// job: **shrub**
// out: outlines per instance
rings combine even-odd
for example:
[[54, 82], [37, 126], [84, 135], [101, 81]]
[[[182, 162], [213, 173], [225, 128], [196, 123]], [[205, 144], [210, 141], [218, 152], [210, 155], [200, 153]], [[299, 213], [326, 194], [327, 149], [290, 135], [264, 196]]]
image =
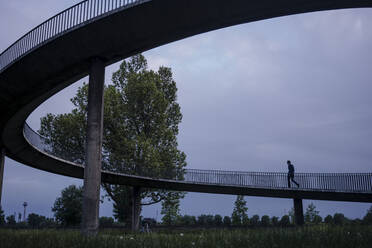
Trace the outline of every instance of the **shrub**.
[[322, 217], [318, 215], [314, 216], [313, 222], [314, 224], [318, 224], [322, 222]]
[[250, 224], [253, 226], [258, 226], [259, 224], [259, 219], [260, 221], [259, 215], [253, 215], [251, 219], [250, 220]]
[[261, 218], [261, 226], [266, 227], [270, 226], [270, 220], [269, 216], [265, 215], [264, 214]]
[[220, 226], [224, 223], [223, 222], [222, 216], [217, 214], [217, 215], [214, 216], [214, 223], [216, 226]]
[[324, 220], [324, 223], [331, 224], [333, 224], [334, 223], [333, 218], [331, 215], [327, 215]]
[[99, 226], [103, 228], [107, 228], [115, 226], [114, 225], [114, 219], [112, 217], [108, 217], [102, 216], [104, 217], [100, 217], [99, 220]]
[[223, 219], [223, 222], [224, 226], [231, 226], [231, 218], [229, 216], [225, 216]]
[[279, 220], [279, 225], [283, 227], [287, 227], [290, 226], [290, 219], [288, 215], [284, 215], [284, 217], [283, 215], [280, 221]]
[[41, 228], [45, 226], [46, 221], [46, 217], [33, 213], [32, 213], [28, 215], [27, 221], [28, 225], [32, 228]]
[[273, 226], [278, 226], [279, 224], [279, 218], [275, 216], [274, 216], [271, 218], [271, 222]]
[[333, 217], [334, 224], [339, 225], [344, 225], [346, 221], [346, 219], [342, 213], [335, 213]]

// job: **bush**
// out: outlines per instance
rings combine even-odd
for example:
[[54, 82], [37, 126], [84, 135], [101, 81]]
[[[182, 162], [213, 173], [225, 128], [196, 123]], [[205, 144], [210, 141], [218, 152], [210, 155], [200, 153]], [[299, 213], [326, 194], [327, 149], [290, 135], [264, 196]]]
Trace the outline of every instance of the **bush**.
[[198, 216], [197, 220], [197, 224], [201, 226], [205, 226], [207, 223], [207, 215], [203, 214], [199, 216]]
[[214, 223], [216, 226], [220, 226], [224, 223], [223, 222], [222, 216], [217, 214], [217, 215], [214, 216]]
[[223, 225], [226, 226], [231, 226], [231, 218], [229, 216], [225, 216], [223, 219]]
[[6, 222], [7, 226], [14, 227], [16, 224], [15, 216], [13, 215], [8, 216], [6, 218]]
[[346, 221], [346, 220], [345, 216], [341, 213], [335, 213], [333, 217], [334, 224], [339, 225], [344, 225]]
[[209, 226], [213, 226], [214, 224], [214, 216], [212, 215], [206, 215], [206, 224]]
[[114, 225], [114, 219], [111, 217], [103, 217], [105, 216], [99, 218], [99, 226], [102, 228], [106, 228], [113, 227]]
[[270, 226], [270, 220], [269, 216], [265, 215], [264, 214], [261, 218], [261, 226], [266, 227]]
[[322, 222], [322, 217], [318, 215], [314, 216], [313, 222], [314, 224], [318, 224]]
[[32, 228], [41, 228], [46, 226], [46, 217], [33, 213], [32, 213], [28, 215], [27, 221], [28, 225]]
[[187, 226], [192, 226], [196, 225], [197, 221], [196, 222], [196, 218], [195, 216], [185, 215], [183, 216], [179, 216], [178, 221], [177, 219], [177, 223], [178, 225]]
[[280, 221], [279, 220], [279, 225], [283, 227], [287, 227], [290, 226], [290, 219], [288, 215], [284, 215], [284, 217], [283, 215]]
[[256, 226], [260, 225], [259, 224], [259, 219], [260, 221], [259, 215], [253, 215], [251, 219], [250, 220], [250, 224], [255, 227]]
[[271, 222], [273, 226], [279, 226], [279, 218], [275, 216], [274, 215], [271, 219]]
[[246, 214], [244, 217], [243, 215], [242, 222], [243, 226], [249, 226], [250, 224], [250, 220]]
[[327, 215], [324, 220], [324, 223], [329, 224], [333, 224], [334, 223], [333, 218], [331, 215]]

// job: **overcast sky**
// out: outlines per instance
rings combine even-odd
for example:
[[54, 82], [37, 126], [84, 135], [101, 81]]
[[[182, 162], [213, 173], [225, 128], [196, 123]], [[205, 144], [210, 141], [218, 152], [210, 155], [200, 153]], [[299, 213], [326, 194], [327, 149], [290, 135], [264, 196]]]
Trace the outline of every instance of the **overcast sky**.
[[[286, 160], [292, 160], [298, 172], [372, 172], [371, 167], [372, 114], [370, 108], [372, 101], [372, 55], [372, 9], [348, 9], [289, 16], [235, 26], [199, 35], [163, 46], [144, 53], [152, 70], [162, 65], [171, 67], [178, 87], [178, 98], [183, 116], [179, 137], [179, 148], [187, 154], [188, 168], [258, 171], [286, 171]], [[22, 202], [28, 201], [28, 211], [52, 217], [51, 207], [62, 189], [71, 184], [81, 185], [83, 181], [36, 170], [6, 158], [2, 204], [6, 215], [23, 211]], [[70, 0], [14, 0], [16, 1], [0, 1], [0, 52], [5, 49], [28, 31], [53, 15], [78, 2]], [[188, 193], [181, 205], [181, 214], [212, 214], [231, 215], [236, 196]], [[63, 113], [71, 111], [72, 105], [69, 100], [87, 77], [62, 91], [43, 104], [27, 120], [34, 129], [38, 130], [40, 117], [48, 113]], [[292, 207], [292, 199], [246, 197], [249, 216], [266, 214], [280, 216], [287, 213]], [[355, 218], [364, 216], [371, 204], [321, 201], [313, 201], [323, 217], [341, 211], [348, 217]], [[144, 208], [143, 216], [160, 218], [160, 205]], [[100, 214], [109, 217], [112, 213], [111, 203], [106, 201], [101, 207]], [[106, 68], [106, 83], [110, 82], [112, 72], [118, 69], [118, 63]], [[312, 201], [304, 201], [305, 207]]]

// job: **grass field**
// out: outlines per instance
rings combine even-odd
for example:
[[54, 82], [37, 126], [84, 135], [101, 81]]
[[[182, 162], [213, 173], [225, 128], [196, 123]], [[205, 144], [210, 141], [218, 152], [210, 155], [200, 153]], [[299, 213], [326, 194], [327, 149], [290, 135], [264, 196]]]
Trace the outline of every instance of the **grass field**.
[[229, 230], [225, 229], [212, 230], [165, 231], [149, 233], [123, 233], [118, 230], [107, 230], [101, 231], [97, 237], [91, 238], [87, 238], [80, 235], [79, 231], [75, 230], [12, 230], [6, 229], [0, 230], [0, 248], [29, 248], [39, 247], [46, 248], [85, 247], [97, 248], [102, 247], [112, 248], [121, 247], [167, 247], [171, 248], [202, 247], [253, 247], [294, 248], [309, 247], [320, 248], [322, 247], [329, 248], [333, 247], [340, 248], [348, 247], [353, 248], [361, 247], [372, 248], [372, 226], [322, 226], [314, 226], [299, 228], [288, 228], [284, 229], [276, 228], [243, 229]]

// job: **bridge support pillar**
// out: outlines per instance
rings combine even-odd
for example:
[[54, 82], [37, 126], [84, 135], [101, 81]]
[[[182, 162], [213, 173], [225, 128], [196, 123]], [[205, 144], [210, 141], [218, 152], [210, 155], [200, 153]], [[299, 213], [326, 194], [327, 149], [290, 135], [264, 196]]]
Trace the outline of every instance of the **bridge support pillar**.
[[5, 162], [5, 149], [1, 147], [0, 148], [0, 209], [2, 206], [2, 194], [3, 178]]
[[303, 207], [302, 199], [293, 199], [294, 203], [294, 218], [295, 224], [300, 226], [304, 224], [304, 220]]
[[100, 195], [101, 173], [102, 154], [101, 153], [102, 147], [103, 125], [103, 104], [104, 82], [104, 75], [105, 67], [103, 61], [99, 59], [94, 59], [91, 64], [89, 78], [88, 103], [87, 126], [86, 149], [86, 163], [84, 171], [83, 203], [82, 214], [82, 233], [89, 236], [97, 234], [99, 225], [99, 207]]
[[141, 188], [139, 187], [133, 187], [132, 196], [132, 231], [138, 231], [139, 229], [140, 221], [139, 217], [141, 206], [140, 207], [141, 202], [141, 198], [140, 196], [141, 192]]

